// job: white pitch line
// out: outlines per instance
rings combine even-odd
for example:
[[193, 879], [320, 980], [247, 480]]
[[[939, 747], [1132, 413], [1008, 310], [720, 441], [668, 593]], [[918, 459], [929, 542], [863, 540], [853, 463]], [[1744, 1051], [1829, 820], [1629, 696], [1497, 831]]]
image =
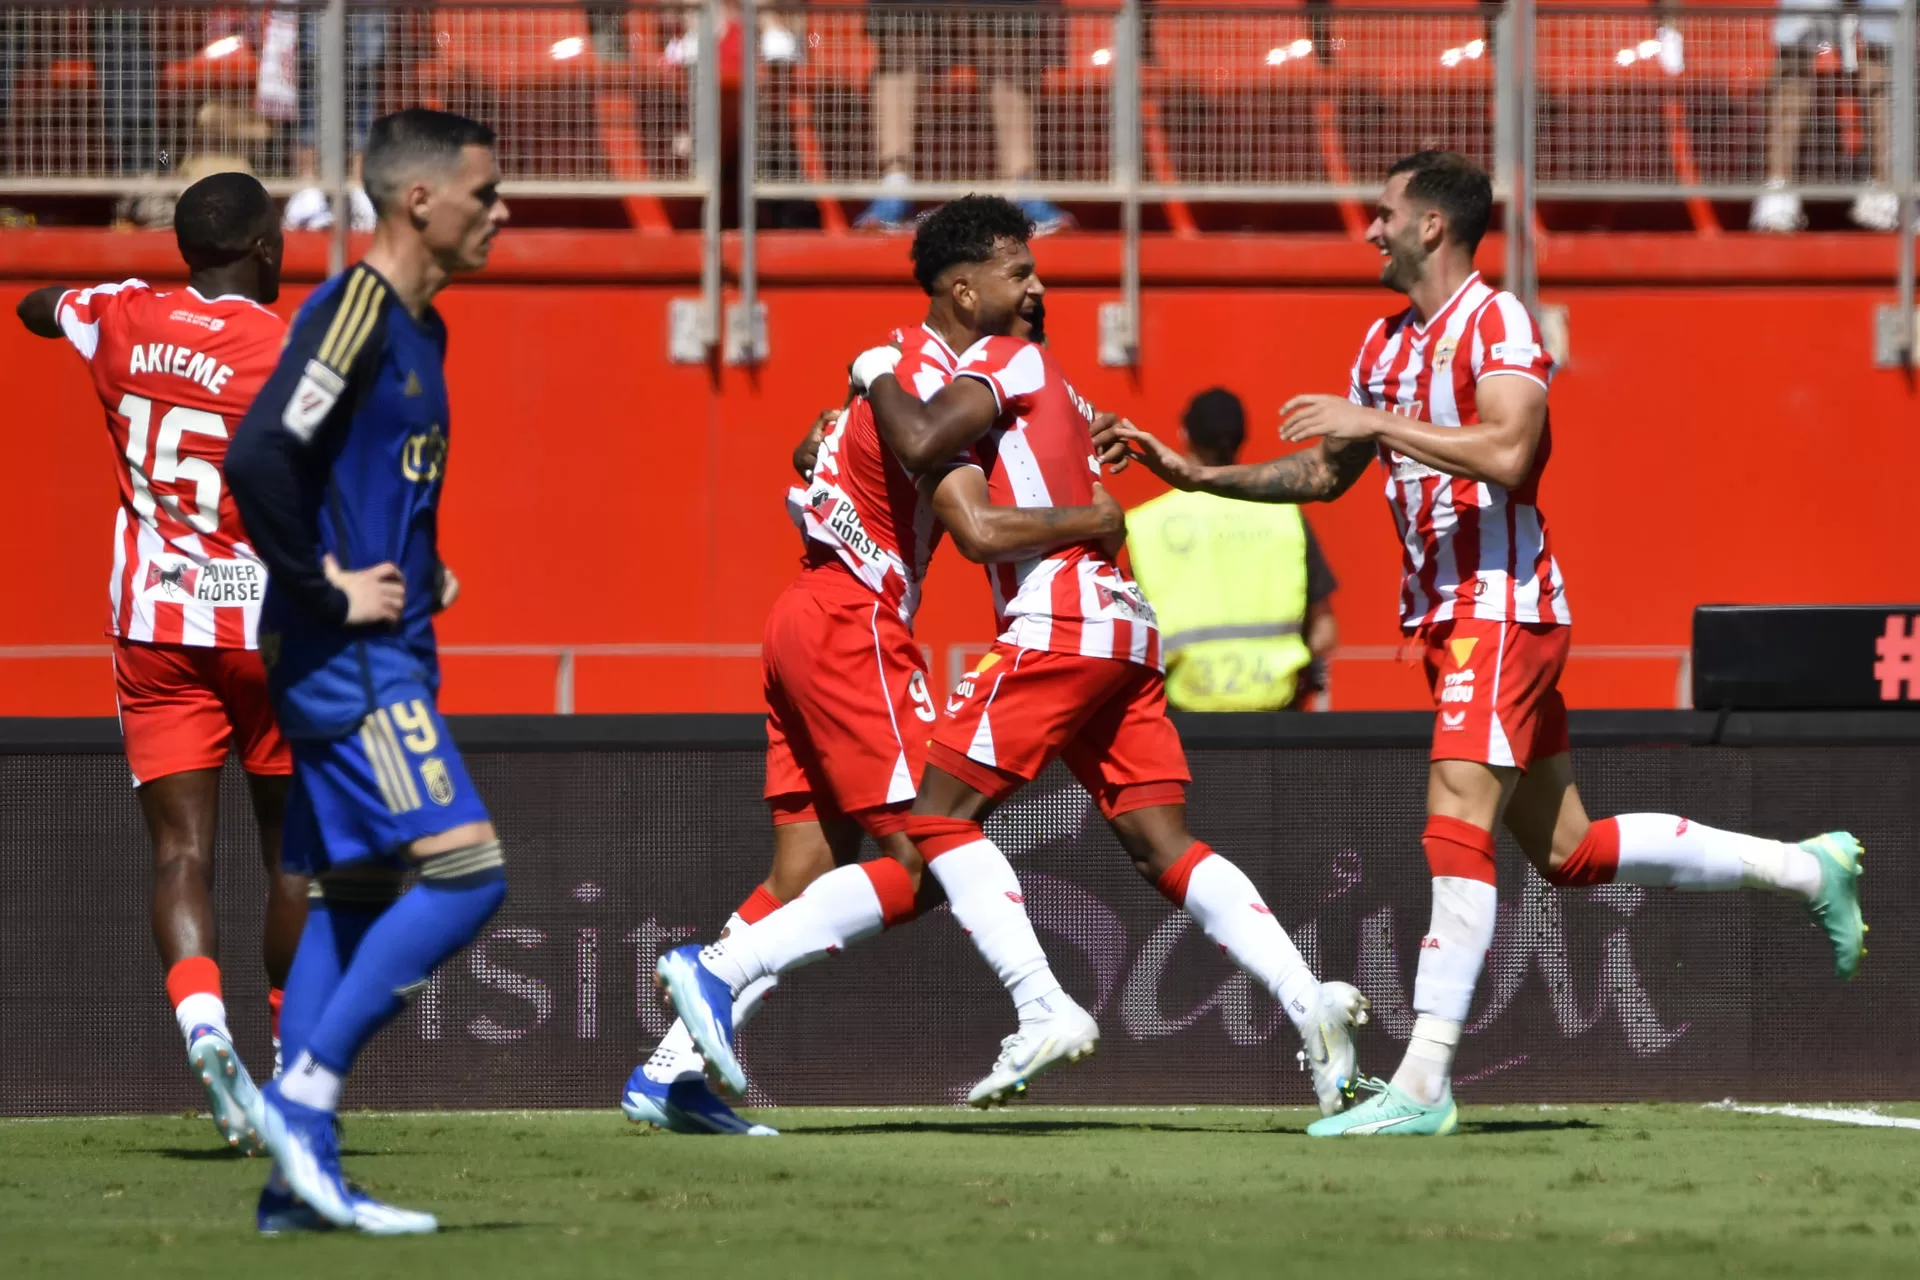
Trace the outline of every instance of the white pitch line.
[[1872, 1109], [1803, 1107], [1790, 1105], [1778, 1106], [1741, 1105], [1728, 1100], [1723, 1102], [1706, 1104], [1707, 1109], [1762, 1115], [1776, 1115], [1868, 1127], [1888, 1127], [1920, 1131], [1920, 1119], [1884, 1115]]

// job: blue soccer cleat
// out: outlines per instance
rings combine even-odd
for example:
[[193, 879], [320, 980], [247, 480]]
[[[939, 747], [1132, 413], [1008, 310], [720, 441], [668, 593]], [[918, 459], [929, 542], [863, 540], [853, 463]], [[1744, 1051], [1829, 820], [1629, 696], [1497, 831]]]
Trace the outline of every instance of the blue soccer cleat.
[[666, 1084], [649, 1078], [644, 1066], [636, 1068], [626, 1084], [620, 1107], [630, 1121], [678, 1133], [695, 1134], [734, 1134], [760, 1137], [777, 1135], [777, 1129], [745, 1120], [711, 1091], [703, 1077], [691, 1077]]
[[357, 1225], [351, 1195], [340, 1170], [334, 1114], [289, 1101], [282, 1096], [278, 1080], [260, 1092], [261, 1138], [274, 1157], [290, 1191], [322, 1218], [338, 1228]]
[[250, 1156], [265, 1153], [258, 1127], [259, 1102], [257, 1089], [227, 1036], [213, 1027], [202, 1025], [193, 1028], [187, 1053], [191, 1068], [204, 1087], [211, 1115], [227, 1145]]
[[729, 985], [705, 966], [700, 957], [701, 946], [690, 943], [662, 954], [655, 969], [675, 1008], [709, 1065], [719, 1072], [723, 1084], [738, 1097], [747, 1093], [747, 1078], [733, 1048], [732, 1008], [735, 996]]
[[[267, 1236], [305, 1232], [333, 1231], [335, 1226], [291, 1193], [277, 1167], [260, 1195], [256, 1210], [256, 1225], [260, 1234]], [[354, 1228], [364, 1233], [376, 1235], [424, 1234], [437, 1231], [437, 1219], [432, 1215], [384, 1204], [349, 1183], [348, 1192], [355, 1216]]]

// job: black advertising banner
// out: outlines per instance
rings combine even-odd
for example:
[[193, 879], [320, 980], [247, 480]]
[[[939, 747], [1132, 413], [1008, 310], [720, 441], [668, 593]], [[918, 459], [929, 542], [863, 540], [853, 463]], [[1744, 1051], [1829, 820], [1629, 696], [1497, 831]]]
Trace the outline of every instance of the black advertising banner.
[[[1920, 746], [1908, 745], [1599, 745], [1576, 749], [1579, 778], [1589, 812], [1656, 811], [1784, 839], [1844, 825], [1866, 841], [1872, 953], [1856, 983], [1834, 980], [1825, 942], [1794, 903], [1753, 894], [1682, 894], [1622, 886], [1552, 892], [1502, 842], [1500, 923], [1458, 1066], [1462, 1102], [1745, 1098], [1821, 1100], [1920, 1096], [1920, 1061], [1910, 1050], [1920, 1005], [1920, 933], [1914, 927], [1920, 822]], [[606, 1107], [665, 1025], [650, 978], [662, 948], [709, 937], [764, 874], [771, 845], [752, 741], [659, 749], [565, 750], [564, 728], [537, 750], [472, 750], [468, 762], [506, 840], [511, 888], [508, 906], [373, 1045], [350, 1083], [349, 1106], [383, 1108]], [[7, 815], [0, 837], [10, 887], [0, 907], [6, 1114], [162, 1112], [198, 1102], [164, 997], [146, 921], [150, 855], [122, 761], [105, 751], [0, 754]], [[1101, 1054], [1034, 1087], [1045, 1102], [1307, 1104], [1312, 1096], [1294, 1061], [1297, 1039], [1279, 1010], [1134, 873], [1084, 794], [1058, 767], [996, 814], [988, 827], [1020, 872], [1027, 906], [1064, 982], [1101, 1019]], [[1362, 1067], [1390, 1073], [1413, 1020], [1407, 1005], [1428, 908], [1428, 873], [1420, 850], [1426, 751], [1417, 731], [1394, 745], [1194, 749], [1191, 827], [1246, 870], [1322, 976], [1353, 979], [1375, 1002]], [[1005, 998], [944, 909], [784, 980], [742, 1037], [757, 1104], [952, 1103], [988, 1067], [1013, 1020]], [[259, 938], [262, 883], [240, 777], [223, 780], [218, 889], [227, 997], [241, 1052], [261, 1075], [269, 1068]]]
[[1920, 706], [1920, 604], [1835, 606], [1704, 606], [1695, 610], [1693, 621], [1693, 705], [1702, 709], [1753, 708], [1856, 710]]

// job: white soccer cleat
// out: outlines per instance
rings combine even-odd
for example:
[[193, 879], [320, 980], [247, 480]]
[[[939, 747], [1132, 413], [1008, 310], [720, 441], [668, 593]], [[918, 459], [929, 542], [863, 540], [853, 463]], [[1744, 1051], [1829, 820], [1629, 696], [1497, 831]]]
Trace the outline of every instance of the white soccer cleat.
[[1342, 982], [1321, 983], [1321, 1011], [1318, 1026], [1304, 1037], [1304, 1046], [1297, 1058], [1310, 1074], [1323, 1118], [1343, 1111], [1351, 1102], [1358, 1077], [1357, 1052], [1352, 1031], [1368, 1021], [1369, 999], [1352, 985]]
[[968, 1104], [978, 1108], [1000, 1105], [1025, 1094], [1029, 1083], [1059, 1062], [1077, 1062], [1095, 1053], [1099, 1036], [1097, 1024], [1085, 1010], [1061, 993], [1047, 999], [1067, 1006], [1048, 1017], [1023, 1023], [1015, 1033], [1005, 1038], [992, 1071], [969, 1092]]
[[1783, 189], [1785, 184], [1769, 183], [1768, 187], [1754, 203], [1750, 217], [1750, 228], [1755, 231], [1785, 234], [1796, 232], [1804, 228], [1806, 221], [1799, 196]]
[[1900, 217], [1900, 199], [1894, 192], [1873, 190], [1863, 192], [1854, 200], [1849, 213], [1850, 220], [1864, 229], [1880, 232], [1891, 232], [1897, 230]]
[[249, 1156], [263, 1154], [266, 1148], [259, 1130], [260, 1103], [258, 1091], [229, 1040], [211, 1027], [197, 1027], [187, 1052], [191, 1068], [204, 1087], [211, 1116], [227, 1145]]

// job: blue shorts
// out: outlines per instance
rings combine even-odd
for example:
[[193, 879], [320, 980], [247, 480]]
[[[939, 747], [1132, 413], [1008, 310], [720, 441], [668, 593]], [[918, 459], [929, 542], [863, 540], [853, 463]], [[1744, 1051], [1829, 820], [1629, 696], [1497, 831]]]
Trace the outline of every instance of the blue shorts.
[[403, 866], [405, 848], [415, 841], [467, 824], [490, 821], [443, 719], [428, 697], [394, 701], [366, 718], [358, 732], [340, 739], [293, 741], [294, 770], [285, 825], [283, 867], [290, 873], [316, 875], [327, 869], [373, 858]]

